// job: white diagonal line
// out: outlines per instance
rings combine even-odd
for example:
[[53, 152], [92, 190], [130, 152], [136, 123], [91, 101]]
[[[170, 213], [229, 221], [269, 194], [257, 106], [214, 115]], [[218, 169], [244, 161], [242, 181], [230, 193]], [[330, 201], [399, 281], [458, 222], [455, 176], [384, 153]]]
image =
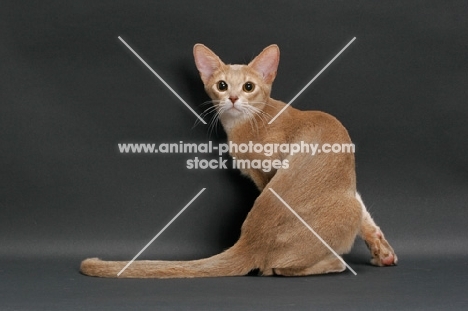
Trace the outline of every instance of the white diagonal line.
[[181, 101], [202, 123], [206, 125], [207, 124], [180, 96], [171, 88], [169, 84], [165, 82], [165, 80], [150, 67], [129, 45], [119, 36], [119, 40], [140, 60], [160, 81]]
[[160, 230], [157, 234], [138, 254], [129, 262], [127, 264], [116, 276], [120, 276], [143, 252], [145, 250], [166, 230], [189, 206], [200, 196], [202, 192], [206, 190], [206, 188], [203, 188], [194, 198], [183, 207], [177, 215], [173, 217], [165, 227]]
[[334, 58], [313, 78], [309, 82], [306, 86], [305, 85], [294, 98], [290, 100], [290, 102], [286, 105], [283, 108], [275, 117], [268, 122], [268, 124], [270, 124], [275, 121], [277, 117], [285, 111], [292, 103], [298, 97], [322, 74], [345, 50], [353, 43], [356, 38], [357, 37], [354, 37]]
[[357, 273], [344, 261], [342, 257], [337, 254], [311, 227], [287, 204], [272, 188], [268, 189], [289, 209], [306, 227], [324, 244], [341, 262], [355, 275], [357, 275]]

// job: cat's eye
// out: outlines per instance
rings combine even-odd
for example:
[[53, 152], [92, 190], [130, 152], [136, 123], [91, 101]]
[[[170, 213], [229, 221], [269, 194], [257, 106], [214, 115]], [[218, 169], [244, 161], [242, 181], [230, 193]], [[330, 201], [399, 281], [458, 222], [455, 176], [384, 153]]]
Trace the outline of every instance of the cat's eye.
[[255, 89], [255, 85], [251, 82], [246, 82], [243, 86], [243, 91], [246, 92], [251, 92]]
[[227, 90], [228, 88], [228, 86], [226, 82], [222, 80], [217, 82], [217, 86], [218, 90], [223, 92]]

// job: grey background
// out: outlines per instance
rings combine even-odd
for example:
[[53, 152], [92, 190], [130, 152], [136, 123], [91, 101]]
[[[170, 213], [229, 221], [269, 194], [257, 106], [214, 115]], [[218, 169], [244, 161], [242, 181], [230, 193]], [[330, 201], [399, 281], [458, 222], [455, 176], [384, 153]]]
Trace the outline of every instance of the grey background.
[[[59, 309], [253, 309], [369, 309], [466, 309], [466, 286], [468, 174], [467, 145], [468, 26], [466, 1], [331, 1], [316, 3], [304, 1], [196, 1], [139, 1], [21, 2], [5, 1], [0, 15], [0, 95], [1, 158], [0, 191], [0, 305], [4, 310]], [[126, 142], [225, 142], [225, 136], [219, 127], [212, 134], [204, 124], [196, 124], [196, 118], [117, 38], [121, 36], [200, 114], [206, 107], [201, 105], [207, 98], [193, 62], [192, 46], [201, 41], [228, 63], [248, 62], [267, 45], [277, 43], [281, 50], [281, 62], [271, 97], [288, 102], [353, 36], [358, 38], [293, 104], [296, 108], [322, 110], [335, 115], [348, 129], [356, 147], [358, 186], [364, 200], [401, 259], [398, 267], [378, 269], [367, 264], [370, 256], [360, 240], [346, 260], [358, 273], [357, 278], [348, 272], [339, 275], [297, 278], [226, 278], [202, 280], [102, 280], [84, 277], [77, 272], [80, 260], [93, 256], [109, 259], [130, 259], [203, 187], [208, 188], [140, 258], [162, 259], [195, 259], [217, 253], [235, 243], [242, 223], [258, 193], [252, 183], [233, 170], [187, 170], [184, 163], [195, 155], [120, 155], [116, 144]]]

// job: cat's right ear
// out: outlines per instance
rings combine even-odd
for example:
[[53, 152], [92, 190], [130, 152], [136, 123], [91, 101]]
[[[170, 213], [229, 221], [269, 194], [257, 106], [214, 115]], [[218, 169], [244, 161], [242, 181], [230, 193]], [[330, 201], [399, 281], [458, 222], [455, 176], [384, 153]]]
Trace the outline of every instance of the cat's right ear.
[[223, 63], [217, 55], [212, 51], [208, 48], [202, 44], [196, 44], [194, 47], [193, 52], [196, 66], [200, 74], [202, 80], [205, 85], [212, 76], [215, 71], [223, 65]]

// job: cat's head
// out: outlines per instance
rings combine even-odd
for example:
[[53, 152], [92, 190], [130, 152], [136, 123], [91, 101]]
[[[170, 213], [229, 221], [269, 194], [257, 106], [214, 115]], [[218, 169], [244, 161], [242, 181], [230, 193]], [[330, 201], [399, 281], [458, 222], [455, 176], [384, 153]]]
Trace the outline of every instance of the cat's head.
[[206, 91], [212, 100], [221, 122], [225, 128], [230, 127], [236, 124], [247, 121], [257, 115], [261, 115], [270, 96], [271, 88], [273, 82], [276, 76], [279, 60], [279, 49], [277, 45], [271, 45], [266, 48], [253, 60], [247, 65], [228, 65], [222, 62], [220, 58], [213, 52], [205, 46], [197, 43], [194, 47], [194, 58]]

